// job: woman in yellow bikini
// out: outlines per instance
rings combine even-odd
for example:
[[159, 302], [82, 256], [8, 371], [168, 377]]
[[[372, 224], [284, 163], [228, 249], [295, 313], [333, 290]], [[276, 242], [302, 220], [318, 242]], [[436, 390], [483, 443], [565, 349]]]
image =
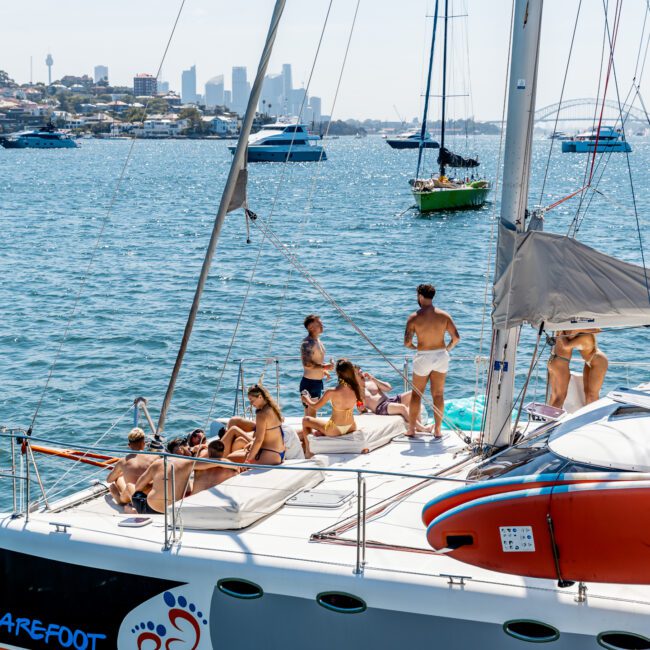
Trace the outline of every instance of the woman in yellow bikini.
[[339, 436], [356, 431], [356, 425], [353, 415], [354, 408], [363, 404], [363, 394], [357, 380], [354, 364], [345, 359], [341, 359], [336, 362], [335, 368], [338, 379], [338, 384], [335, 388], [326, 390], [320, 399], [311, 398], [305, 390], [302, 394], [303, 403], [317, 410], [323, 407], [327, 402], [331, 402], [332, 409], [331, 418], [327, 421], [308, 416], [303, 417], [303, 435], [306, 436], [314, 430], [316, 436]]

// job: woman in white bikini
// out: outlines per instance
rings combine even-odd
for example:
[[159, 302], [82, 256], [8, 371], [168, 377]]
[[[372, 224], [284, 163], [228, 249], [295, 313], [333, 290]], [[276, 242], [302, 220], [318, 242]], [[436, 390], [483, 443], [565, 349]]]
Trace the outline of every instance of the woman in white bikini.
[[303, 403], [316, 410], [322, 408], [327, 402], [331, 402], [332, 410], [330, 419], [326, 421], [309, 416], [303, 417], [303, 433], [305, 437], [314, 430], [316, 436], [339, 436], [356, 431], [356, 425], [353, 415], [354, 407], [363, 408], [363, 394], [357, 379], [354, 365], [346, 359], [341, 359], [336, 362], [335, 368], [338, 379], [338, 384], [335, 388], [326, 390], [320, 399], [311, 398], [305, 390], [302, 394]]
[[600, 332], [600, 329], [593, 329], [576, 334], [571, 340], [571, 344], [573, 348], [579, 351], [585, 363], [583, 371], [583, 381], [585, 396], [585, 403], [589, 404], [599, 399], [600, 393], [608, 367], [608, 358], [598, 347], [596, 338], [596, 334]]

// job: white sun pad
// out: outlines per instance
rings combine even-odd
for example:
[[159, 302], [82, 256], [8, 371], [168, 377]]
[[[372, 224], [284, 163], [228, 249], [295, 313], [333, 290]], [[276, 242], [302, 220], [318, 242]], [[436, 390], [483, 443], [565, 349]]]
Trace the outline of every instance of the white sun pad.
[[406, 432], [406, 422], [399, 416], [360, 415], [355, 418], [358, 429], [352, 433], [339, 436], [309, 436], [309, 444], [311, 451], [315, 454], [366, 453], [386, 444], [395, 437]]
[[[231, 478], [216, 486], [185, 498], [180, 513], [184, 527], [194, 529], [217, 530], [238, 529], [246, 527], [283, 506], [287, 499], [304, 489], [312, 488], [324, 480], [324, 475], [321, 471], [270, 469], [252, 469]], [[314, 467], [322, 464], [318, 459], [285, 461], [283, 465], [287, 467], [307, 466]]]

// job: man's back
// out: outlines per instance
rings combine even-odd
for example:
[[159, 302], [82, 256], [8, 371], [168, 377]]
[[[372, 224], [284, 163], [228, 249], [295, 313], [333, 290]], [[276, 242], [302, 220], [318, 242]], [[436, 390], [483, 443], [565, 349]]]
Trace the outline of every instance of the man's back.
[[159, 456], [133, 453], [127, 455], [124, 460], [122, 466], [122, 474], [126, 483], [136, 483], [139, 478], [158, 457]]
[[440, 349], [445, 347], [445, 333], [448, 328], [450, 317], [448, 313], [431, 305], [422, 307], [409, 318], [410, 324], [417, 338], [417, 350], [433, 350]]

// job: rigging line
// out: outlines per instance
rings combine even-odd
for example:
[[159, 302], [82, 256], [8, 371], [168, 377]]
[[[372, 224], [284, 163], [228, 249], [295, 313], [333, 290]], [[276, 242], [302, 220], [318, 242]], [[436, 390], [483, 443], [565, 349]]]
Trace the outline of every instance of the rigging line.
[[[644, 271], [644, 277], [649, 304], [650, 302], [650, 283], [647, 268], [645, 262], [645, 256], [641, 226], [639, 218], [632, 171], [630, 160], [629, 151], [626, 150], [625, 153], [633, 205], [642, 263]], [[625, 131], [625, 125], [623, 115], [623, 110], [621, 105], [618, 81], [614, 61], [612, 60], [614, 83], [619, 108], [619, 112], [623, 134]], [[618, 24], [615, 24], [614, 33], [613, 45], [611, 42], [611, 36], [608, 28], [608, 37], [610, 40], [610, 49], [613, 55], [617, 34]]]
[[[500, 134], [498, 154], [495, 175], [494, 195], [497, 196], [499, 186], [504, 137], [505, 131], [504, 127], [507, 102], [508, 78], [508, 64], [510, 60], [512, 41], [515, 1], [511, 2], [511, 11], [508, 46], [505, 71]], [[488, 245], [487, 265], [485, 276], [484, 294], [478, 357], [482, 358], [485, 327], [488, 305], [488, 290], [491, 282], [490, 278], [495, 230], [497, 221], [496, 212], [497, 201], [493, 200], [490, 233]], [[477, 363], [474, 402], [472, 413], [472, 428], [473, 430], [478, 394], [480, 369]]]
[[[299, 260], [259, 216], [253, 223], [260, 227], [270, 241], [276, 248], [330, 304], [351, 326], [386, 362], [400, 377], [410, 384], [413, 390], [423, 397], [422, 393], [417, 390], [401, 369], [397, 367], [356, 323], [328, 292], [302, 264]], [[440, 412], [433, 404], [433, 412], [439, 414], [455, 433], [462, 437], [462, 432], [455, 424], [444, 417], [444, 413]]]
[[[93, 449], [97, 447], [102, 441], [117, 425], [126, 415], [130, 413], [133, 407], [131, 404], [125, 412], [121, 414], [101, 436], [89, 447], [88, 447], [80, 457], [80, 459], [86, 457], [88, 453], [91, 453]], [[53, 490], [58, 485], [69, 475], [72, 470], [80, 466], [73, 464], [49, 487], [49, 491]]]
[[[599, 69], [599, 75], [594, 112], [592, 123], [592, 128], [594, 127], [598, 108], [598, 99], [600, 96], [600, 92], [602, 81], [604, 56], [606, 39], [606, 30], [604, 26], [601, 47], [601, 55]], [[575, 236], [575, 225], [579, 217], [582, 206], [583, 205], [584, 195], [581, 195], [573, 218], [567, 230], [567, 236]], [[589, 158], [587, 157], [585, 164], [585, 169], [582, 184], [583, 186], [587, 185], [587, 180], [589, 165]], [[607, 11], [604, 19], [607, 21]], [[609, 4], [609, 0], [607, 0], [607, 5]]]
[[637, 54], [637, 58], [634, 71], [633, 78], [635, 80], [637, 76], [638, 71], [641, 58], [642, 47], [645, 34], [646, 27], [648, 15], [650, 11], [650, 0], [646, 0], [646, 10], [644, 14], [644, 18], [643, 23], [640, 40], [639, 50]]
[[[260, 259], [264, 244], [267, 236], [263, 236], [259, 246], [258, 251], [249, 279], [246, 292], [242, 301], [240, 309], [221, 370], [217, 384], [210, 406], [206, 420], [205, 428], [207, 428], [218, 396], [221, 389], [223, 379], [230, 357], [247, 302]], [[317, 46], [304, 94], [299, 113], [299, 120], [301, 119], [304, 106], [320, 51], [332, 7], [333, 0], [330, 0]], [[269, 214], [269, 221], [272, 219], [280, 193], [289, 161], [289, 155], [283, 166]], [[290, 152], [296, 135], [295, 130], [290, 145]], [[186, 483], [186, 488], [189, 481], [189, 477]]]
[[[580, 0], [576, 14], [570, 46], [561, 89], [559, 104], [559, 108], [557, 112], [553, 128], [553, 135], [557, 132], [558, 121], [566, 86], [572, 55], [582, 4], [582, 0]], [[544, 200], [544, 192], [547, 180], [553, 148], [556, 138], [552, 137], [550, 143], [543, 180], [540, 195], [539, 204], [542, 205]]]
[[[136, 139], [133, 138], [112, 195], [89, 259], [83, 274], [79, 288], [75, 297], [71, 311], [65, 327], [62, 339], [56, 352], [34, 412], [28, 430], [28, 435], [31, 435], [46, 392], [48, 388], [65, 343], [82, 294], [88, 278], [89, 273], [97, 253], [101, 241], [124, 178], [131, 158]], [[166, 45], [158, 67], [157, 76], [159, 75], [170, 46], [186, 1], [182, 0], [174, 22]], [[148, 99], [144, 107], [143, 124], [146, 112], [150, 99]]]
[[422, 125], [420, 135], [420, 141], [418, 149], [418, 155], [415, 178], [418, 179], [422, 160], [422, 156], [424, 148], [424, 141], [426, 133], [431, 81], [437, 28], [439, 8], [439, 0], [435, 0], [435, 4], [431, 43], [428, 68], [427, 80], [424, 104]]
[[[356, 6], [338, 78], [329, 119], [324, 136], [328, 137], [332, 122], [332, 117], [335, 113], [340, 88], [356, 23], [361, 0], [357, 0]], [[309, 195], [307, 201], [303, 218], [301, 221], [299, 233], [296, 241], [301, 240], [305, 228], [309, 220], [309, 214], [308, 209], [312, 207], [312, 201], [316, 185], [322, 169], [322, 153], [317, 164], [316, 173], [313, 177]], [[293, 268], [289, 267], [287, 278], [283, 292], [279, 311], [269, 343], [267, 357], [271, 356], [275, 337], [284, 312], [284, 306], [289, 283], [292, 276]], [[260, 377], [259, 383], [261, 383], [265, 372], [269, 362], [265, 360], [264, 368]]]
[[609, 22], [606, 17], [605, 23], [610, 49], [609, 58], [602, 101], [594, 146], [594, 151], [592, 156], [590, 173], [589, 178], [589, 184], [592, 182], [594, 166], [597, 154], [597, 150], [600, 137], [600, 133], [609, 83], [614, 61], [614, 54], [618, 32], [618, 28], [620, 24], [620, 14], [622, 6], [621, 0], [617, 0], [617, 4], [615, 8], [614, 16], [613, 39], [612, 39], [609, 28]]
[[[647, 60], [648, 53], [648, 49], [650, 45], [650, 33], [648, 39], [646, 43], [646, 47], [644, 55], [640, 73], [638, 78], [642, 78]], [[646, 0], [646, 13], [650, 12], [650, 0]]]

